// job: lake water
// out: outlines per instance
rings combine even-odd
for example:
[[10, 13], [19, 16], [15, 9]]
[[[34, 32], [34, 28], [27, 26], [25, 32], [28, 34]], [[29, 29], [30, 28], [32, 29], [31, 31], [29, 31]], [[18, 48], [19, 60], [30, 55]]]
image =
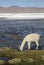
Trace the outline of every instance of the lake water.
[[[34, 19], [36, 20], [32, 19], [34, 20], [0, 20], [0, 47], [11, 47], [17, 49], [18, 49], [18, 47], [21, 43], [23, 39], [27, 34], [34, 33], [39, 33], [41, 37], [40, 40], [40, 48], [43, 49], [44, 49], [44, 19]], [[20, 37], [20, 39], [15, 39], [15, 37], [16, 35]], [[27, 46], [24, 47], [27, 48]]]

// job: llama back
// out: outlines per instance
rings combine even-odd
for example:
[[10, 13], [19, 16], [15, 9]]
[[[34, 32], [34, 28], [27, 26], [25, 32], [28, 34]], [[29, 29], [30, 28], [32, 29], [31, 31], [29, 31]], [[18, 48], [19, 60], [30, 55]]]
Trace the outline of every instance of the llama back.
[[39, 34], [33, 33], [34, 34], [30, 34], [25, 37], [25, 40], [30, 41], [38, 41], [40, 39], [40, 35]]

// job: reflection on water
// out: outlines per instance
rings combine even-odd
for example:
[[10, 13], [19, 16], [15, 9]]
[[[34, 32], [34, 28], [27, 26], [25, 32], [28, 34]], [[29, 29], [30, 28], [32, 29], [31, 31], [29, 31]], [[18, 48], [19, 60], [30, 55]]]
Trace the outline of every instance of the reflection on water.
[[10, 58], [3, 56], [1, 56], [0, 59], [1, 60], [7, 61], [11, 59]]
[[40, 43], [40, 47], [43, 48], [44, 48], [44, 19], [39, 19], [37, 20], [0, 20], [0, 47], [4, 47], [2, 46], [6, 47], [5, 46], [14, 48], [18, 48], [18, 45], [20, 45], [23, 39], [27, 34], [34, 33], [39, 33], [41, 36]]

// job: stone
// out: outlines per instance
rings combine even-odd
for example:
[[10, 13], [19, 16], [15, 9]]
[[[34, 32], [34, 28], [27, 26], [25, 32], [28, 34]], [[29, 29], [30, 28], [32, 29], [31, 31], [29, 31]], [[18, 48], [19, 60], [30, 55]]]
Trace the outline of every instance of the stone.
[[8, 63], [11, 64], [17, 64], [21, 63], [21, 59], [14, 58], [14, 59], [9, 60]]

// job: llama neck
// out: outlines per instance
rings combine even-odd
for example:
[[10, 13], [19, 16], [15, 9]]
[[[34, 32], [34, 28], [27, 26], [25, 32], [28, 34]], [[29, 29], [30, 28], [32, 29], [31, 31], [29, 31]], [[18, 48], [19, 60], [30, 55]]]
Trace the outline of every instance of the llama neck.
[[20, 49], [22, 51], [26, 41], [25, 38], [21, 44]]

